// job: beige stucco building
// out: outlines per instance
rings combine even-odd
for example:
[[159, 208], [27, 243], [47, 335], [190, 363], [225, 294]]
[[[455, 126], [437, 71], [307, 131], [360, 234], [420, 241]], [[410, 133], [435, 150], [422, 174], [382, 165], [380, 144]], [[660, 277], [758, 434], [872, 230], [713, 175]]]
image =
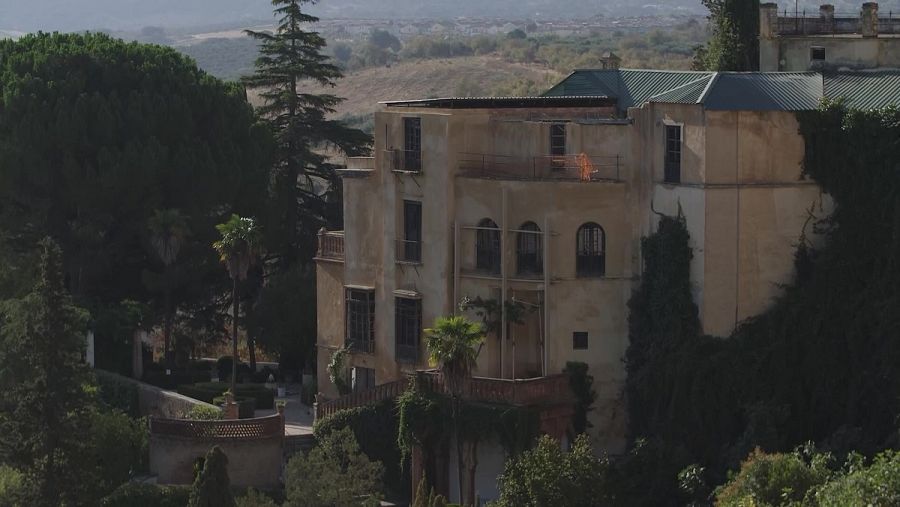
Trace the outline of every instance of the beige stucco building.
[[[569, 360], [587, 363], [597, 394], [589, 432], [601, 449], [614, 453], [624, 450], [627, 424], [623, 403], [624, 353], [628, 344], [628, 301], [642, 274], [641, 238], [654, 232], [660, 214], [685, 216], [693, 251], [691, 284], [704, 333], [726, 337], [743, 321], [765, 310], [793, 275], [793, 252], [801, 238], [816, 242], [811, 223], [830, 212], [830, 199], [801, 172], [805, 146], [795, 113], [816, 108], [823, 98], [842, 98], [852, 107], [879, 107], [900, 102], [900, 72], [890, 69], [819, 72], [803, 71], [742, 73], [601, 69], [576, 71], [541, 97], [436, 99], [387, 102], [376, 115], [374, 157], [349, 160], [343, 176], [345, 230], [321, 232], [318, 261], [318, 386], [326, 399], [338, 396], [325, 368], [336, 350], [349, 345], [352, 382], [357, 391], [388, 383], [428, 366], [421, 333], [440, 316], [462, 313], [477, 321], [483, 318], [465, 302], [493, 300], [498, 311], [487, 320], [493, 330], [479, 354], [476, 376], [508, 379], [544, 377], [561, 372]], [[866, 60], [858, 66], [878, 67], [881, 60]], [[763, 5], [761, 17], [770, 16], [770, 7]]]
[[879, 13], [879, 3], [862, 3], [860, 10], [854, 13], [836, 13], [834, 5], [822, 4], [818, 12], [811, 13], [786, 10], [779, 12], [777, 3], [763, 3], [760, 10], [760, 71], [800, 71], [813, 70], [830, 71], [844, 69], [900, 68], [900, 17], [895, 13]]

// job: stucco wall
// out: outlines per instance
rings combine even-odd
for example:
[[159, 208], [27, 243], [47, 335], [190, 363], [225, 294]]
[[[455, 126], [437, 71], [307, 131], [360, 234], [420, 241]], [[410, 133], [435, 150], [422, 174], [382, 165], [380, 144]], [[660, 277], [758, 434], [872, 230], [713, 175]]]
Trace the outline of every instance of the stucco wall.
[[[892, 68], [900, 67], [900, 38], [890, 35], [873, 38], [864, 38], [858, 35], [841, 35], [835, 36], [812, 36], [804, 37], [794, 36], [761, 40], [760, 69], [764, 71], [800, 71], [843, 68], [843, 67], [856, 69], [881, 67]], [[811, 48], [814, 47], [825, 47], [826, 58], [824, 62], [811, 62]]]
[[344, 287], [343, 278], [344, 264], [339, 262], [324, 261], [320, 260], [317, 265], [317, 358], [319, 367], [317, 369], [317, 383], [318, 391], [322, 393], [328, 398], [333, 398], [339, 396], [336, 388], [330, 381], [326, 366], [329, 362], [334, 351], [344, 346], [345, 339], [344, 318]]
[[111, 377], [120, 382], [135, 385], [138, 395], [138, 408], [141, 416], [153, 416], [165, 418], [182, 418], [191, 411], [194, 406], [206, 406], [212, 408], [216, 408], [215, 406], [177, 393], [172, 391], [164, 390], [155, 386], [103, 370], [103, 375]]
[[282, 436], [247, 440], [224, 440], [208, 441], [151, 434], [149, 462], [151, 474], [157, 475], [158, 484], [192, 484], [194, 477], [194, 466], [198, 459], [203, 457], [214, 445], [218, 445], [228, 458], [228, 474], [233, 486], [240, 487], [274, 488], [279, 486], [282, 462]]

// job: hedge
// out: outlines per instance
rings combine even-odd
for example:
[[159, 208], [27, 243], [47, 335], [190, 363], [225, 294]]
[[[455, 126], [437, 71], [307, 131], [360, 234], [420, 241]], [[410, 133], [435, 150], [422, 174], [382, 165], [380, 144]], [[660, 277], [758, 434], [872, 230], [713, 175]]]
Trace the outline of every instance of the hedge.
[[102, 402], [111, 408], [120, 410], [132, 418], [140, 417], [139, 404], [139, 397], [137, 384], [132, 380], [101, 370], [94, 370], [98, 386], [99, 396]]
[[125, 483], [100, 502], [101, 507], [184, 507], [188, 504], [191, 488], [174, 486], [163, 486], [141, 483]]
[[[213, 403], [214, 398], [221, 396], [230, 388], [230, 384], [223, 382], [200, 382], [202, 383], [179, 385], [177, 391], [177, 393], [209, 403]], [[251, 398], [255, 400], [255, 407], [259, 409], [274, 409], [275, 393], [271, 390], [267, 389], [264, 385], [258, 384], [237, 384], [235, 394], [236, 398]]]
[[[239, 419], [244, 419], [253, 418], [255, 414], [256, 402], [254, 398], [244, 397], [235, 397], [235, 401], [238, 406], [238, 415]], [[218, 396], [213, 399], [212, 403], [217, 406], [223, 406], [225, 402], [224, 396]]]

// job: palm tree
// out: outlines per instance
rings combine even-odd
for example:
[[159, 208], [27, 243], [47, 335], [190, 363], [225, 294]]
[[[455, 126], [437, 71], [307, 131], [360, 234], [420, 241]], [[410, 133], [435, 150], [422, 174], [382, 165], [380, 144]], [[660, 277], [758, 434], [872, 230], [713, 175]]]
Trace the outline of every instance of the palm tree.
[[233, 302], [232, 333], [232, 359], [231, 392], [235, 393], [237, 363], [238, 359], [237, 338], [239, 308], [238, 291], [238, 282], [246, 280], [249, 269], [259, 252], [259, 246], [261, 239], [261, 234], [252, 218], [245, 218], [233, 214], [227, 222], [217, 225], [217, 229], [223, 238], [213, 243], [213, 247], [219, 255], [222, 263], [226, 265], [233, 282], [232, 292]]
[[174, 310], [171, 306], [171, 294], [174, 283], [172, 267], [186, 238], [189, 234], [189, 229], [186, 220], [177, 209], [155, 210], [154, 215], [148, 220], [148, 228], [150, 232], [150, 241], [158, 257], [165, 267], [164, 278], [164, 310], [165, 314], [164, 329], [164, 357], [168, 365], [170, 361], [169, 353], [170, 349], [173, 316]]
[[[437, 319], [433, 328], [425, 330], [425, 341], [429, 351], [430, 363], [440, 368], [448, 392], [451, 397], [457, 453], [460, 502], [465, 505], [474, 503], [474, 487], [464, 487], [472, 481], [464, 481], [463, 445], [459, 428], [459, 411], [460, 399], [469, 393], [469, 383], [485, 334], [483, 325], [472, 322], [462, 316], [451, 316]], [[474, 444], [468, 448], [467, 457], [474, 461]], [[474, 465], [470, 467], [474, 473]]]

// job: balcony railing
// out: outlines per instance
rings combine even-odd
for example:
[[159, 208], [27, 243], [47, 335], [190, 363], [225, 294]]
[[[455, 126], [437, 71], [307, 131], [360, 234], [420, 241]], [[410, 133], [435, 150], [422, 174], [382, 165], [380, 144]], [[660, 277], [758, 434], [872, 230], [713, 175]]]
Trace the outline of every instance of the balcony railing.
[[464, 177], [495, 179], [554, 181], [620, 181], [624, 160], [620, 155], [606, 156], [592, 156], [584, 154], [556, 155], [526, 157], [479, 153], [464, 153], [459, 154], [459, 174]]
[[391, 171], [405, 173], [422, 173], [422, 152], [419, 150], [411, 150], [389, 149], [384, 151], [384, 160], [386, 165]]
[[344, 260], [344, 231], [325, 231], [323, 228], [318, 235], [317, 258], [320, 259], [342, 261]]
[[422, 259], [422, 241], [415, 241], [398, 239], [396, 242], [396, 258], [398, 262], [417, 264], [421, 263]]
[[280, 414], [259, 418], [227, 420], [211, 420], [207, 421], [166, 419], [150, 417], [150, 434], [208, 440], [231, 439], [252, 439], [283, 436], [284, 432], [283, 418]]
[[[778, 15], [776, 28], [779, 35], [826, 35], [857, 34], [862, 33], [862, 19], [859, 13], [836, 14], [832, 17], [825, 17], [817, 14], [811, 15], [804, 11], [795, 12], [786, 11]], [[900, 34], [900, 16], [894, 16], [891, 11], [886, 15], [878, 15], [877, 32], [881, 34]]]
[[317, 419], [329, 416], [338, 411], [373, 404], [388, 399], [395, 398], [405, 391], [408, 385], [409, 380], [405, 377], [397, 381], [380, 385], [368, 390], [349, 394], [333, 400], [317, 402], [315, 406], [315, 418]]
[[[473, 377], [464, 390], [463, 396], [475, 401], [521, 406], [562, 403], [570, 402], [574, 399], [569, 383], [569, 377], [565, 374], [559, 374], [531, 379], [502, 379], [479, 377]], [[417, 371], [418, 380], [423, 387], [436, 392], [446, 393], [447, 389], [442, 374], [437, 371]]]

